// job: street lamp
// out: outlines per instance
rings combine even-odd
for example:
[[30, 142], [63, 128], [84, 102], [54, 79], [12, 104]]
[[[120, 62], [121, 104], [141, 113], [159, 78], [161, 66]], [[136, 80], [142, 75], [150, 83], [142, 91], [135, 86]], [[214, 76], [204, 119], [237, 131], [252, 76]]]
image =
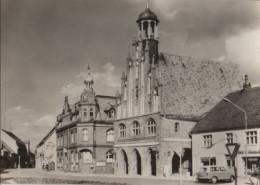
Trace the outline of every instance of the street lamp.
[[[246, 111], [244, 110], [240, 107], [234, 103], [230, 100], [226, 98], [223, 98], [223, 100], [230, 103], [241, 111], [245, 114], [245, 131], [247, 134], [247, 116], [248, 118]], [[245, 144], [246, 148], [246, 159], [245, 163], [246, 169], [246, 177], [248, 173], [247, 164], [247, 140], [246, 142], [246, 146]]]

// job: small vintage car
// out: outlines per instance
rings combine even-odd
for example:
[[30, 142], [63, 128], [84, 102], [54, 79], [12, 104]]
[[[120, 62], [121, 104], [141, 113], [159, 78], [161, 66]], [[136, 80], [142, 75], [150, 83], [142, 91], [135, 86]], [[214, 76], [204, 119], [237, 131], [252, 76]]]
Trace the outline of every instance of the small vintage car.
[[224, 168], [226, 167], [210, 166], [205, 166], [207, 167], [202, 167], [198, 173], [197, 178], [197, 180], [202, 182], [203, 181], [210, 181], [214, 184], [219, 180], [230, 180], [228, 181], [233, 182], [235, 178], [234, 169], [235, 168], [228, 168], [230, 167]]

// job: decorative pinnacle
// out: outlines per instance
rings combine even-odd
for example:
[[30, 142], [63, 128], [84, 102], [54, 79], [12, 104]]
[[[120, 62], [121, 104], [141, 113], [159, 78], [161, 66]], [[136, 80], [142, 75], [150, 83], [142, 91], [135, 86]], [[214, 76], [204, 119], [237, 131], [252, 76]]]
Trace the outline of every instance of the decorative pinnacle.
[[148, 0], [147, 1], [147, 3], [146, 8], [149, 9], [149, 4]]

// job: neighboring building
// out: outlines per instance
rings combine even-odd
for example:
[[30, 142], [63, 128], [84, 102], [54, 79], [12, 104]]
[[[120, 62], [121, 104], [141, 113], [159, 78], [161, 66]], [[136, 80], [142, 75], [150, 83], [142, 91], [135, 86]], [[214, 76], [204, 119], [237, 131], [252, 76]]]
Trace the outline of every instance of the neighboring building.
[[11, 132], [1, 129], [1, 145], [0, 164], [0, 168], [16, 168], [20, 166], [22, 168], [27, 167], [29, 163], [29, 155], [27, 154], [27, 150], [24, 142], [19, 138]]
[[55, 170], [57, 167], [57, 163], [56, 165], [57, 160], [56, 151], [57, 147], [56, 142], [56, 129], [59, 123], [56, 123], [55, 125], [48, 133], [39, 143], [36, 147], [35, 156], [35, 163], [36, 168], [42, 169], [43, 165], [47, 165], [47, 163], [50, 170]]
[[88, 75], [85, 81], [86, 87], [80, 97], [80, 101], [70, 105], [66, 96], [62, 113], [58, 117], [59, 125], [56, 130], [57, 136], [57, 167], [59, 170], [70, 171], [77, 171], [87, 173], [114, 173], [114, 153], [113, 149], [114, 139], [113, 121], [115, 114], [115, 105], [116, 97], [95, 95], [93, 88], [93, 80], [90, 74], [89, 67], [88, 70]]
[[[226, 100], [222, 100], [206, 115], [199, 121], [192, 131], [192, 148], [193, 172], [199, 172], [200, 167], [212, 165], [221, 166], [232, 166], [236, 165], [238, 169], [238, 175], [245, 175], [246, 169], [246, 165], [249, 173], [254, 171], [256, 168], [260, 168], [260, 91], [260, 87], [254, 88], [250, 88], [250, 85], [246, 81], [242, 90], [236, 91], [231, 93], [226, 96]], [[225, 145], [228, 143], [239, 143], [240, 147], [235, 161], [231, 162]], [[246, 128], [245, 115], [244, 110], [247, 115], [247, 130]]]
[[225, 62], [220, 62], [215, 60], [201, 59], [163, 53], [158, 53], [159, 43], [158, 31], [159, 21], [156, 15], [148, 7], [139, 16], [137, 20], [138, 38], [133, 40], [133, 51], [128, 54], [126, 65], [128, 70], [122, 74], [121, 83], [121, 94], [118, 94], [116, 109], [116, 120], [114, 121], [115, 137], [115, 144], [114, 146], [116, 154], [115, 173], [120, 174], [142, 175], [147, 176], [154, 175], [158, 176], [179, 173], [180, 163], [182, 164], [183, 169], [182, 173], [191, 172], [192, 159], [190, 130], [194, 127], [198, 119], [215, 105], [228, 93], [241, 88], [243, 76], [237, 64]]

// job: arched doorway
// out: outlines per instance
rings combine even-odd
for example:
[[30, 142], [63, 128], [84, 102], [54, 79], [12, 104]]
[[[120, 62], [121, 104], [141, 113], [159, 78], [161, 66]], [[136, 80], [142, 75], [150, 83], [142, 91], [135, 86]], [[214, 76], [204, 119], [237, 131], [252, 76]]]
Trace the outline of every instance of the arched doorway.
[[127, 154], [126, 154], [125, 150], [122, 149], [121, 152], [122, 157], [123, 161], [123, 166], [125, 175], [126, 174], [128, 174], [128, 169], [129, 167]]
[[151, 175], [156, 176], [156, 151], [152, 151], [151, 148], [149, 152], [150, 156], [150, 160], [151, 170]]
[[172, 160], [172, 174], [177, 173], [179, 173], [180, 159], [179, 155], [175, 152], [174, 153]]
[[136, 173], [139, 175], [141, 175], [141, 170], [142, 172], [141, 165], [141, 156], [137, 149], [134, 149], [133, 152], [135, 153], [136, 165]]

